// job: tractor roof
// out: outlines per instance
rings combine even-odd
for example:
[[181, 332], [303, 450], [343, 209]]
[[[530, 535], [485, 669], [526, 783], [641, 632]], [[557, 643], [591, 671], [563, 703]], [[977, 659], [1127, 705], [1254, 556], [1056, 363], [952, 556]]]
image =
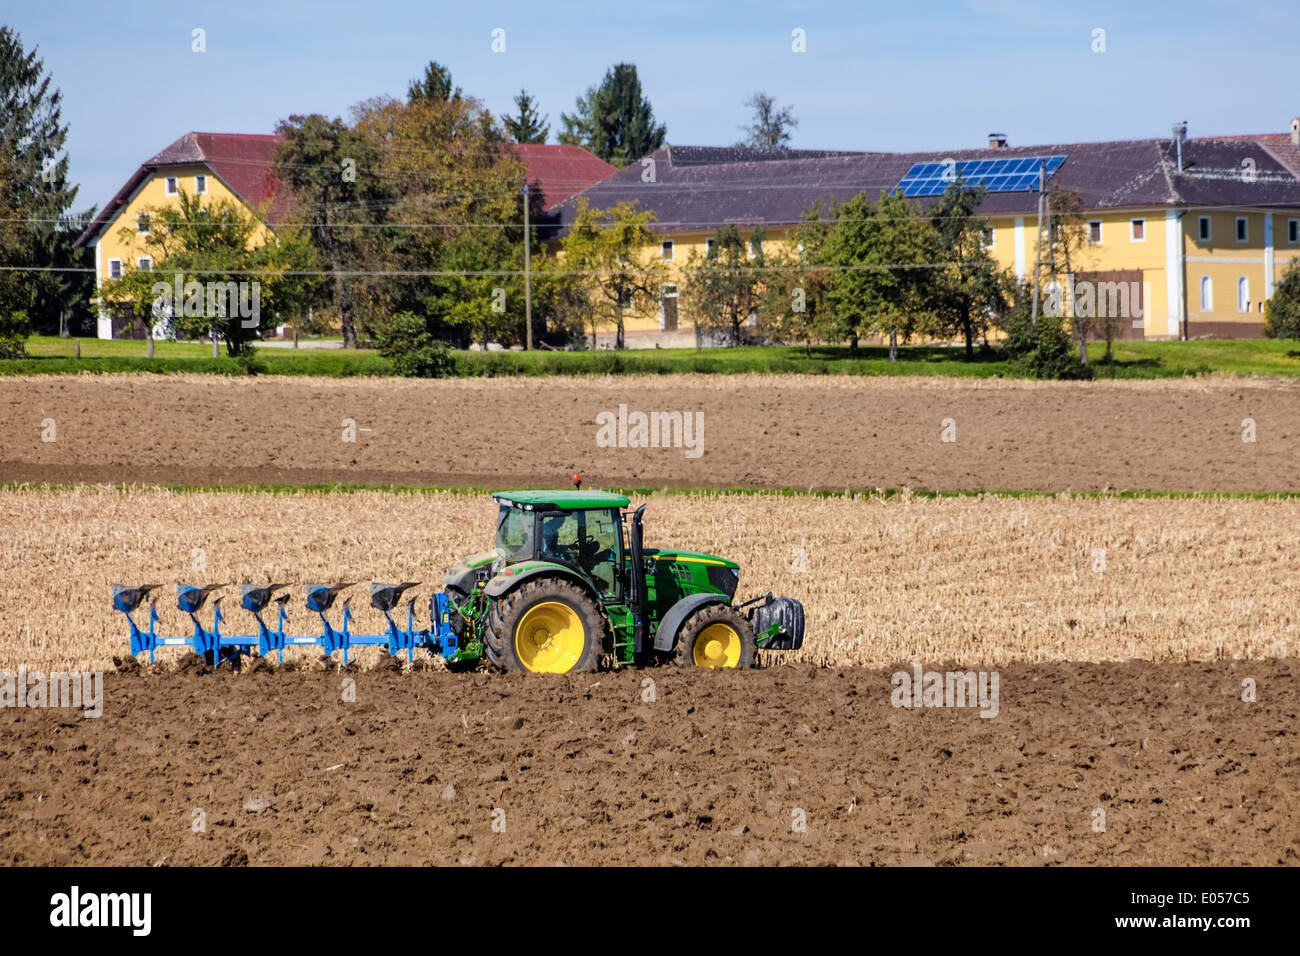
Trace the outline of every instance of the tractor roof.
[[624, 495], [600, 491], [587, 491], [572, 489], [561, 490], [527, 490], [494, 492], [491, 497], [503, 503], [531, 506], [535, 509], [543, 506], [563, 510], [575, 510], [625, 508], [630, 504], [630, 499]]

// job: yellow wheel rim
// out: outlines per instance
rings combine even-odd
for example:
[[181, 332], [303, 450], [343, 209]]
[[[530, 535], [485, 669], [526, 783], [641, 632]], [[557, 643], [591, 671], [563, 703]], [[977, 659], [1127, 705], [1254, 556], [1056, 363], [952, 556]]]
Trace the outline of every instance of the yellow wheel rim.
[[716, 623], [708, 626], [696, 637], [693, 652], [695, 666], [714, 668], [734, 668], [738, 666], [742, 648], [740, 636], [735, 629], [725, 623]]
[[527, 670], [542, 673], [566, 673], [576, 665], [581, 657], [585, 646], [585, 631], [578, 613], [569, 605], [559, 602], [544, 602], [531, 608], [524, 614], [515, 631], [515, 647], [519, 660]]

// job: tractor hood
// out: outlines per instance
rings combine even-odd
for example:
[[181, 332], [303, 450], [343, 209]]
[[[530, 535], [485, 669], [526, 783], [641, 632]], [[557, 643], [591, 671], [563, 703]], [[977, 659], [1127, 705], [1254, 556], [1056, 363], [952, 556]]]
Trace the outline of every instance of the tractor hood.
[[646, 548], [643, 552], [645, 559], [658, 561], [692, 563], [736, 569], [740, 566], [735, 562], [718, 556], [709, 554], [675, 549], [660, 549]]

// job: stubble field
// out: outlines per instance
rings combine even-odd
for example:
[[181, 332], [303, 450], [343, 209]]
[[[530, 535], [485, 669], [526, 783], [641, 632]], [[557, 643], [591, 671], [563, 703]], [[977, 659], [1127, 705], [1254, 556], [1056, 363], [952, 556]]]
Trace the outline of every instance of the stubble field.
[[[993, 664], [1041, 661], [1204, 661], [1293, 655], [1300, 632], [1293, 583], [1298, 575], [1293, 532], [1300, 522], [1300, 500], [1095, 498], [1089, 497], [836, 498], [676, 494], [651, 496], [646, 514], [648, 545], [699, 549], [733, 558], [742, 565], [740, 597], [771, 592], [796, 596], [806, 607], [808, 640], [793, 658], [822, 666], [881, 666], [914, 659]], [[419, 608], [460, 556], [490, 547], [496, 505], [485, 495], [450, 493], [200, 493], [84, 487], [65, 491], [0, 490], [0, 621], [0, 666], [103, 667], [126, 651], [126, 622], [110, 605], [111, 584], [163, 583], [160, 632], [189, 634], [189, 620], [174, 607], [173, 583], [293, 582], [290, 624], [296, 634], [320, 631], [319, 620], [304, 608], [302, 585], [310, 581], [421, 581]], [[230, 600], [223, 633], [256, 633], [252, 617]], [[381, 627], [383, 620], [366, 606], [364, 583], [357, 590], [355, 631]]]

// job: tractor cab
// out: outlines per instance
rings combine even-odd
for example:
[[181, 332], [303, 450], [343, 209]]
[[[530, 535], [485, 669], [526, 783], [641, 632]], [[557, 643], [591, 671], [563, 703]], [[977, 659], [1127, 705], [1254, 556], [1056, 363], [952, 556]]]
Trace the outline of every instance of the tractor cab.
[[593, 584], [605, 600], [623, 600], [625, 563], [621, 511], [631, 503], [626, 496], [604, 492], [572, 490], [503, 492], [493, 496], [499, 506], [495, 549], [506, 565], [537, 561], [555, 563], [571, 568]]

